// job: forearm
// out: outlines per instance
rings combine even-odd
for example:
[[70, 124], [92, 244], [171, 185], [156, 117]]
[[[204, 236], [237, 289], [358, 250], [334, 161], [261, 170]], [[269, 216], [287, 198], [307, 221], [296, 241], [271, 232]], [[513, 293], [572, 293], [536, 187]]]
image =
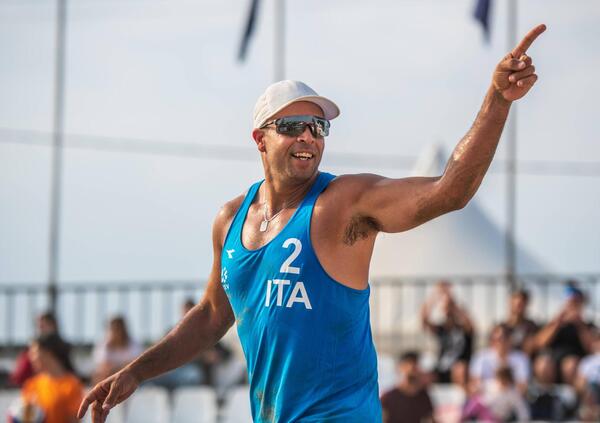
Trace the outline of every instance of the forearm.
[[546, 347], [552, 340], [560, 327], [561, 322], [557, 319], [552, 321], [542, 329], [538, 333], [535, 338], [535, 345], [536, 349], [542, 349]]
[[231, 325], [218, 317], [216, 311], [206, 304], [199, 304], [187, 314], [182, 321], [161, 340], [126, 367], [140, 383], [154, 377], [185, 364], [196, 356], [199, 352], [212, 346], [222, 337]]
[[509, 112], [511, 103], [506, 100], [491, 86], [487, 93], [482, 106], [471, 128], [455, 148], [448, 162], [440, 183], [447, 195], [451, 198], [458, 208], [464, 207], [476, 192], [493, 158]]

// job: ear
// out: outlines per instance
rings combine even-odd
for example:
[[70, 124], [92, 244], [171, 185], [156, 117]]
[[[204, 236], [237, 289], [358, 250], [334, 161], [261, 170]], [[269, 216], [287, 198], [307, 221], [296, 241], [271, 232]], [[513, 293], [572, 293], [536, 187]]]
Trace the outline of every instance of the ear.
[[265, 144], [265, 131], [260, 129], [254, 129], [252, 132], [252, 137], [256, 144], [258, 149], [261, 153], [266, 151]]

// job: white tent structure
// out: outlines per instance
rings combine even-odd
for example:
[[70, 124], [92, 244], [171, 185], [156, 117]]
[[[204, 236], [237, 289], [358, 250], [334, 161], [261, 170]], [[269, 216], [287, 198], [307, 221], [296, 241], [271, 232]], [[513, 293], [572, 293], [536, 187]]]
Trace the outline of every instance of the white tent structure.
[[[422, 334], [419, 319], [419, 309], [431, 286], [431, 277], [474, 277], [462, 285], [453, 286], [454, 291], [461, 303], [468, 303], [469, 308], [480, 329], [484, 329], [505, 314], [508, 289], [502, 278], [489, 279], [474, 278], [481, 275], [500, 276], [505, 275], [505, 232], [493, 222], [480, 207], [476, 195], [466, 207], [459, 211], [442, 216], [412, 230], [397, 234], [379, 234], [371, 263], [370, 279], [377, 287], [372, 294], [372, 325], [377, 339], [394, 339], [398, 336], [413, 338], [416, 344], [422, 343]], [[421, 155], [412, 172], [413, 176], [437, 176], [442, 174], [448, 157], [440, 147], [431, 146]], [[521, 246], [517, 245], [518, 269], [530, 273], [545, 273], [550, 270]]]

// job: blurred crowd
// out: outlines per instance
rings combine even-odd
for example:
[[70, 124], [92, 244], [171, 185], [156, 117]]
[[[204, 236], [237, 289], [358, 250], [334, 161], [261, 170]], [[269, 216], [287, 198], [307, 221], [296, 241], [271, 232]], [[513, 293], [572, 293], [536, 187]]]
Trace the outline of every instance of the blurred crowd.
[[[440, 282], [421, 306], [421, 322], [424, 329], [436, 340], [436, 359], [433, 365], [422, 367], [420, 351], [406, 351], [397, 358], [398, 379], [396, 385], [381, 397], [385, 423], [406, 423], [442, 420], [431, 399], [431, 391], [435, 386], [448, 385], [462, 393], [457, 420], [466, 421], [504, 422], [513, 421], [600, 421], [600, 330], [585, 318], [586, 295], [575, 282], [566, 283], [564, 304], [551, 320], [543, 323], [533, 321], [527, 313], [531, 295], [525, 290], [517, 290], [511, 293], [506, 319], [493, 325], [483, 348], [476, 349], [477, 325], [466, 306], [459, 304], [448, 282]], [[55, 315], [45, 312], [36, 318], [36, 338], [17, 357], [8, 381], [9, 386], [21, 388], [20, 415], [44, 414], [46, 423], [69, 423], [77, 421], [75, 416], [86, 385], [92, 385], [120, 370], [142, 352], [143, 346], [131, 336], [124, 316], [115, 316], [107, 322], [105, 337], [94, 346], [91, 356], [93, 364], [92, 369], [84, 374], [76, 369], [71, 361], [71, 345], [61, 336]], [[172, 390], [185, 386], [205, 384], [213, 387], [222, 400], [228, 389], [244, 380], [244, 365], [221, 343], [213, 348], [201, 353], [190, 363], [145, 383]], [[182, 317], [195, 306], [195, 301], [187, 300], [182, 305]]]
[[[463, 391], [465, 400], [460, 409], [460, 420], [494, 422], [525, 421], [600, 421], [600, 331], [593, 323], [585, 320], [584, 315], [587, 299], [585, 294], [573, 280], [565, 284], [566, 295], [563, 306], [549, 322], [535, 322], [528, 317], [529, 291], [516, 289], [511, 295], [505, 320], [494, 325], [483, 349], [475, 350], [476, 324], [471, 318], [468, 308], [459, 304], [452, 293], [451, 284], [440, 282], [421, 307], [421, 321], [424, 329], [435, 338], [437, 346], [437, 358], [432, 371], [422, 370], [418, 351], [407, 351], [397, 358], [398, 381], [395, 387], [381, 396], [385, 423], [432, 422], [439, 418], [433, 407], [430, 392], [433, 384], [450, 384]], [[442, 312], [442, 320], [434, 322], [431, 317], [432, 309], [438, 307]]]
[[[18, 354], [13, 368], [7, 379], [6, 388], [21, 388], [21, 397], [8, 413], [18, 421], [53, 423], [71, 423], [79, 421], [76, 417], [77, 411], [84, 395], [85, 385], [93, 385], [120, 370], [143, 352], [143, 346], [131, 337], [124, 316], [115, 316], [107, 322], [105, 336], [93, 347], [92, 356], [93, 367], [91, 372], [81, 372], [76, 369], [71, 361], [72, 347], [60, 334], [56, 317], [53, 313], [47, 312], [36, 317], [36, 337], [27, 348]], [[233, 359], [232, 352], [220, 342], [212, 348], [201, 353], [188, 364], [146, 382], [146, 385], [159, 386], [171, 390], [181, 387], [205, 384], [213, 387], [217, 393], [223, 395], [230, 387], [243, 381], [245, 376], [244, 364]], [[189, 298], [182, 305], [182, 317], [195, 306], [195, 302]]]

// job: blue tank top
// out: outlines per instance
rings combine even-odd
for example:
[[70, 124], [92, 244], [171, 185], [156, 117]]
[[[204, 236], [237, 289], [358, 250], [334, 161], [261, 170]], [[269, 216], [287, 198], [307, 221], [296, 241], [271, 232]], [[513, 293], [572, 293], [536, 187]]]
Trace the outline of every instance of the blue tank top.
[[329, 422], [360, 423], [381, 422], [381, 408], [378, 395], [377, 362], [369, 321], [369, 289], [358, 290], [342, 285], [327, 274], [318, 260], [311, 243], [310, 224], [313, 208], [317, 198], [335, 176], [321, 172], [313, 185], [287, 224], [275, 238], [258, 250], [247, 250], [242, 243], [242, 229], [249, 208], [262, 182], [258, 182], [250, 188], [231, 225], [225, 241], [222, 256], [221, 283], [227, 294], [236, 318], [238, 334], [247, 361], [252, 414], [255, 422]]

